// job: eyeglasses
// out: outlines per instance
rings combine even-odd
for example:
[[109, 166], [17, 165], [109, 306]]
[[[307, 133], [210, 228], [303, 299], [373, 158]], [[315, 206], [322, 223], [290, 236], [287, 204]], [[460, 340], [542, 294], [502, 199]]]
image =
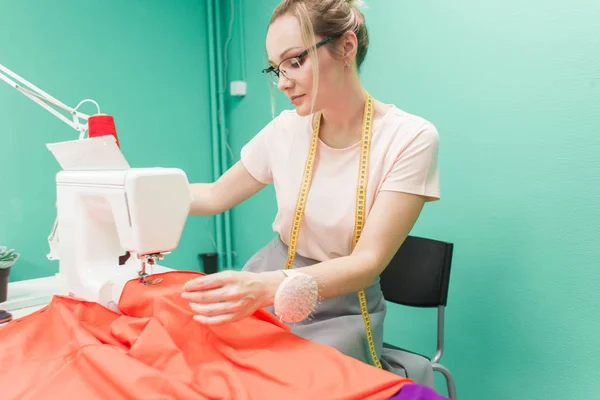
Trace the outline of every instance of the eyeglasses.
[[[295, 56], [281, 61], [277, 68], [271, 67], [262, 70], [262, 73], [266, 73], [274, 85], [277, 85], [281, 74], [289, 80], [294, 80], [298, 77], [305, 58], [309, 52], [309, 48]], [[325, 38], [312, 46], [316, 49], [340, 36], [341, 35], [333, 35]]]

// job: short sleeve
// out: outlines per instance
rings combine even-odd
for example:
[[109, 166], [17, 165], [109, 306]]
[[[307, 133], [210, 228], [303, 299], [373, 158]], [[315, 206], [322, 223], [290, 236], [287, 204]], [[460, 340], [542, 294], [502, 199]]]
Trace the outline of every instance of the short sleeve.
[[245, 145], [242, 147], [240, 157], [242, 163], [250, 174], [259, 181], [264, 184], [269, 184], [273, 183], [273, 178], [271, 168], [271, 158], [269, 154], [269, 147], [268, 145], [275, 129], [275, 119], [268, 124]]
[[439, 135], [437, 130], [431, 123], [427, 123], [421, 126], [412, 140], [400, 153], [396, 158], [390, 171], [383, 182], [380, 190], [404, 192], [424, 196], [427, 201], [439, 200], [440, 196], [439, 169], [438, 155], [439, 149]]

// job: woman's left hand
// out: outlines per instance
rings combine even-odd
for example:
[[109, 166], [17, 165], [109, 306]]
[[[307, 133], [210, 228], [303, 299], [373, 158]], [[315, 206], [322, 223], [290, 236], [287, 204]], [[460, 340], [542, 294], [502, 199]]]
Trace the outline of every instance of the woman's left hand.
[[184, 285], [182, 297], [190, 302], [190, 307], [195, 314], [193, 319], [206, 324], [218, 324], [237, 321], [249, 316], [258, 309], [272, 305], [275, 291], [284, 277], [280, 272], [269, 272], [257, 273], [245, 271], [225, 271], [196, 278], [189, 281]]

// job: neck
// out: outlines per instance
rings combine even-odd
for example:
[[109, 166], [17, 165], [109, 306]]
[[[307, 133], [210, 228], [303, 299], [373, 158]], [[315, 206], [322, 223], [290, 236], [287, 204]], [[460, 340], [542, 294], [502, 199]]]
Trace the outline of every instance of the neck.
[[355, 79], [351, 85], [347, 85], [344, 90], [340, 91], [336, 97], [327, 108], [322, 110], [322, 124], [327, 125], [330, 130], [341, 133], [349, 133], [354, 131], [357, 125], [361, 126], [363, 117], [366, 98], [366, 92], [359, 80]]

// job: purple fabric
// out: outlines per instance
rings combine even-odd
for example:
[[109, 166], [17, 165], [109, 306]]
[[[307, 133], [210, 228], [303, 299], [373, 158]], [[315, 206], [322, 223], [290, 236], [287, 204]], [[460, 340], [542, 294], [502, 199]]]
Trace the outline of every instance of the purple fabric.
[[447, 400], [449, 399], [438, 394], [432, 389], [428, 387], [422, 385], [416, 384], [407, 384], [395, 395], [387, 400]]

